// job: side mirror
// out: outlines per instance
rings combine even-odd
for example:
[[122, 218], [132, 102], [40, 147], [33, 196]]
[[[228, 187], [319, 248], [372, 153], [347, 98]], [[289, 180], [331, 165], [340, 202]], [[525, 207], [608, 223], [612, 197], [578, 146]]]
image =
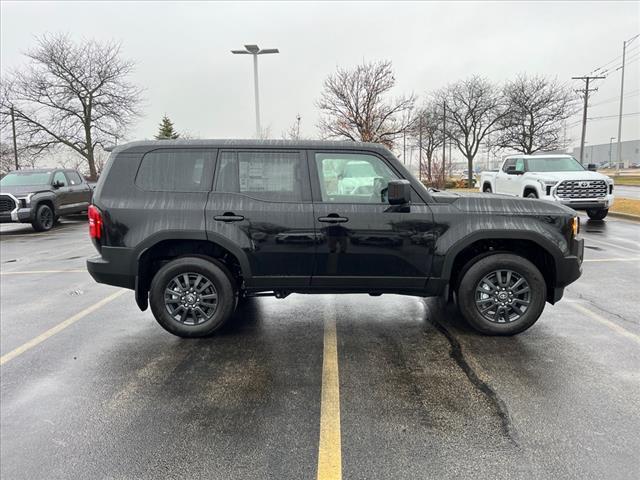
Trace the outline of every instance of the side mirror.
[[411, 186], [409, 181], [404, 179], [400, 180], [391, 180], [388, 184], [388, 192], [387, 190], [388, 203], [391, 205], [402, 205], [410, 203], [411, 199]]
[[596, 164], [590, 163], [587, 168], [590, 171], [596, 171], [597, 169], [597, 168]]
[[64, 185], [63, 183], [59, 181], [56, 181], [52, 183], [53, 188], [57, 189], [63, 186]]
[[522, 170], [516, 170], [516, 166], [515, 165], [511, 165], [507, 167], [506, 173], [510, 175], [520, 175], [524, 173]]

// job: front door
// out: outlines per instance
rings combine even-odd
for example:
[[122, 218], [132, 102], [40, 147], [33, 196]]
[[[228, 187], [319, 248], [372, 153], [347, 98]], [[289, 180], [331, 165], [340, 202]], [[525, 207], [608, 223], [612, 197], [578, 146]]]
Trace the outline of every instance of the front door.
[[218, 157], [214, 191], [209, 196], [206, 211], [207, 236], [211, 240], [241, 249], [238, 253], [252, 274], [245, 280], [247, 287], [278, 289], [289, 287], [308, 287], [313, 267], [316, 240], [307, 162], [303, 152], [296, 150], [269, 151], [259, 150], [221, 150]]
[[313, 286], [327, 288], [345, 288], [355, 291], [423, 289], [429, 274], [434, 243], [432, 211], [421, 200], [411, 204], [408, 208], [389, 205], [386, 198], [386, 190], [389, 180], [401, 178], [385, 159], [372, 153], [363, 153], [311, 151], [310, 165], [314, 191], [314, 212], [318, 242], [315, 266], [312, 281]]
[[73, 200], [68, 181], [63, 171], [56, 171], [53, 176], [52, 180], [52, 184], [56, 190], [57, 213], [71, 213]]

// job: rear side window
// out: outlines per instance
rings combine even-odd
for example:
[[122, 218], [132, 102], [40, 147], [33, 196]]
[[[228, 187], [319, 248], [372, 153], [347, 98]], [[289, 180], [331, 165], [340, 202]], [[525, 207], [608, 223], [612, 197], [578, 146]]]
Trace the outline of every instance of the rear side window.
[[135, 181], [136, 185], [144, 190], [152, 191], [192, 192], [206, 191], [210, 189], [214, 155], [212, 151], [200, 150], [160, 149], [148, 153], [143, 156]]
[[220, 163], [216, 183], [216, 191], [224, 192], [241, 193], [256, 199], [267, 201], [301, 201], [308, 200], [308, 175], [298, 152], [275, 152], [255, 151], [237, 152], [227, 151], [220, 154]]
[[66, 172], [67, 177], [71, 186], [79, 185], [83, 182], [82, 181], [78, 173], [76, 172]]

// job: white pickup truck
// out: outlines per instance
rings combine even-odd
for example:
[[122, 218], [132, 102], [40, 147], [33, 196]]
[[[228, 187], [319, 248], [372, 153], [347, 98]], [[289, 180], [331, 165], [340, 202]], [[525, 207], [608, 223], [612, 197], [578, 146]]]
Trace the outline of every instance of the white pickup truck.
[[576, 159], [569, 155], [554, 155], [514, 155], [506, 157], [499, 171], [482, 172], [479, 187], [482, 192], [491, 192], [529, 198], [536, 198], [558, 202], [577, 210], [585, 210], [592, 220], [603, 220], [613, 202], [613, 179], [595, 171], [595, 165], [589, 165], [589, 169], [585, 169]]

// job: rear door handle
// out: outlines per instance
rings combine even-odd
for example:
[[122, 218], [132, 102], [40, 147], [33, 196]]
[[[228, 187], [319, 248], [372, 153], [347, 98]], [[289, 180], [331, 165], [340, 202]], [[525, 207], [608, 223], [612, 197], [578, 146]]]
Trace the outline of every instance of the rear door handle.
[[327, 216], [319, 217], [318, 220], [319, 222], [328, 223], [344, 223], [348, 221], [348, 218], [339, 216], [340, 215], [335, 214], [331, 214]]
[[240, 215], [236, 215], [232, 212], [226, 212], [222, 215], [220, 215], [214, 216], [214, 220], [218, 221], [227, 222], [235, 222], [244, 220], [244, 216]]

